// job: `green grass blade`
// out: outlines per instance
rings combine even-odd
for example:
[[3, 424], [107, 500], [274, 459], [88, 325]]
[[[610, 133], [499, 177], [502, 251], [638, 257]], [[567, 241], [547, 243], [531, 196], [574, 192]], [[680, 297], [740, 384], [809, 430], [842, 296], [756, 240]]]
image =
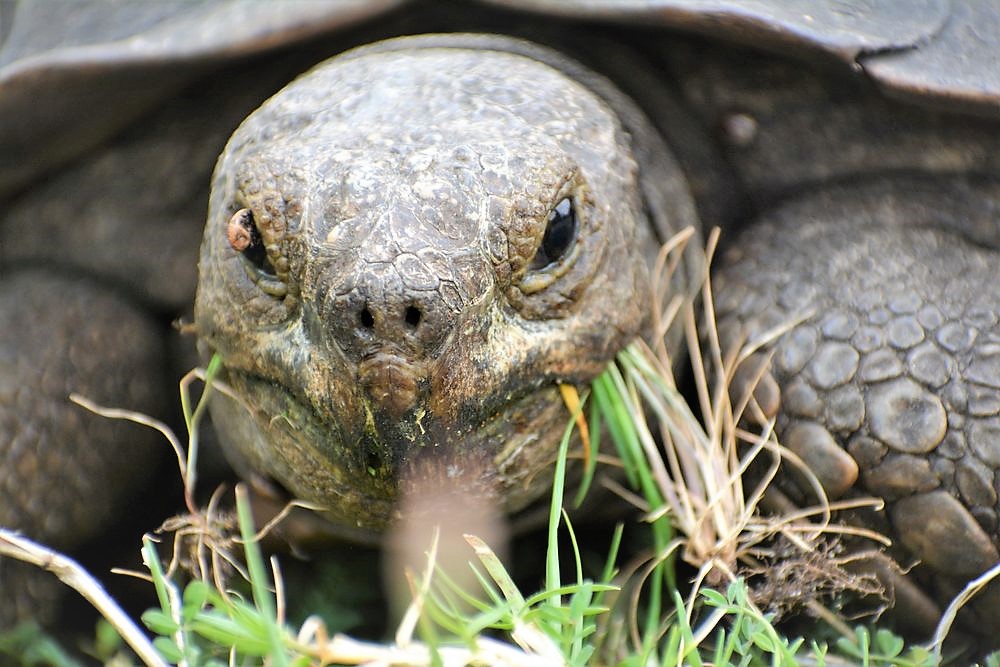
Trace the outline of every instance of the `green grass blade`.
[[270, 590], [270, 577], [264, 563], [264, 559], [254, 533], [254, 525], [246, 488], [239, 484], [236, 489], [237, 512], [240, 532], [243, 542], [254, 602], [264, 618], [267, 640], [271, 648], [270, 657], [273, 665], [283, 667], [288, 665], [288, 657], [284, 647], [281, 628], [277, 625], [275, 601]]
[[[548, 524], [545, 585], [549, 590], [560, 588], [560, 571], [558, 537], [558, 530], [562, 515], [568, 445], [575, 427], [575, 419], [571, 418], [568, 422], [561, 439], [556, 461]], [[560, 605], [558, 597], [551, 599], [549, 604]]]

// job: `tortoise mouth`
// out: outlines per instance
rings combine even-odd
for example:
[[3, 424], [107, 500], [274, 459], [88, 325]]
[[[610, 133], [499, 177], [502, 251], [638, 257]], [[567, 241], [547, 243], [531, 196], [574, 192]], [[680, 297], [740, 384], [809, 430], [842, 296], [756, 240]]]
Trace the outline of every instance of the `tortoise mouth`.
[[253, 436], [227, 443], [261, 470], [271, 475], [298, 497], [321, 505], [331, 519], [352, 529], [379, 533], [393, 518], [401, 480], [413, 467], [432, 465], [443, 471], [441, 478], [460, 486], [463, 480], [476, 480], [477, 488], [495, 488], [506, 512], [515, 512], [542, 495], [552, 483], [548, 476], [568, 415], [555, 385], [534, 389], [503, 404], [500, 409], [475, 421], [467, 420], [468, 412], [455, 422], [440, 419], [421, 409], [422, 402], [414, 403], [401, 420], [377, 419], [372, 414], [323, 417], [307, 400], [279, 384], [245, 372], [229, 370], [229, 383], [247, 406], [251, 406], [252, 417], [233, 401], [224, 401], [240, 413], [237, 417], [252, 426]]

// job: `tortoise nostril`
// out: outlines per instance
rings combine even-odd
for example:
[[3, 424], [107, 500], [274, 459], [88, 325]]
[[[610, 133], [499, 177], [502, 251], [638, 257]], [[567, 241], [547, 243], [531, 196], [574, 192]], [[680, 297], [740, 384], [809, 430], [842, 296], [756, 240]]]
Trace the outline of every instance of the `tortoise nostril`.
[[421, 311], [416, 306], [408, 306], [405, 311], [405, 320], [407, 324], [413, 328], [415, 328], [420, 324], [422, 317]]
[[361, 311], [359, 315], [359, 319], [361, 326], [367, 329], [373, 329], [374, 325], [374, 317], [366, 305]]

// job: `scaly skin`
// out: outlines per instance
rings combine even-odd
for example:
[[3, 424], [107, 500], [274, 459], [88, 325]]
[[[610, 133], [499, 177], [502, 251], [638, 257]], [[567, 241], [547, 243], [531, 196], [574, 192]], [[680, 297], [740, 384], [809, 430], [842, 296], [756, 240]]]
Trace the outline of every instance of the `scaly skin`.
[[[59, 276], [35, 270], [4, 278], [6, 290], [0, 297], [0, 428], [5, 438], [0, 453], [4, 475], [0, 475], [0, 525], [11, 526], [61, 549], [70, 549], [105, 526], [123, 500], [146, 480], [163, 450], [154, 431], [132, 424], [98, 417], [67, 401], [73, 391], [100, 403], [112, 402], [128, 391], [132, 408], [147, 412], [162, 404], [162, 389], [150, 375], [134, 374], [133, 368], [147, 368], [153, 373], [162, 366], [162, 341], [155, 323], [114, 293], [95, 291]], [[30, 580], [18, 573], [19, 565], [0, 559], [0, 585], [4, 594], [0, 622], [54, 607], [38, 605], [38, 598], [54, 598], [55, 578], [47, 573]], [[107, 365], [106, 358], [91, 351], [105, 347], [115, 351], [117, 363]], [[78, 449], [67, 451], [67, 445], [76, 445]]]
[[[867, 517], [870, 523], [898, 539], [901, 563], [922, 562], [914, 577], [940, 573], [932, 586], [943, 599], [955, 595], [965, 582], [998, 562], [998, 503], [996, 471], [1000, 462], [1000, 292], [991, 288], [998, 266], [997, 239], [986, 245], [973, 234], [975, 225], [992, 219], [991, 203], [1000, 195], [998, 184], [956, 179], [895, 177], [821, 190], [772, 210], [726, 254], [718, 281], [720, 316], [730, 330], [753, 336], [781, 321], [811, 315], [777, 343], [772, 371], [784, 390], [779, 426], [784, 444], [801, 456], [818, 475], [829, 495], [839, 497], [856, 485], [888, 502], [886, 513]], [[995, 597], [977, 600], [987, 628], [997, 619]], [[806, 247], [826, 248], [825, 260], [794, 250]]]
[[[636, 298], [647, 278], [644, 256], [653, 245], [628, 138], [608, 103], [573, 79], [534, 59], [490, 48], [517, 49], [519, 42], [478, 37], [478, 50], [432, 36], [391, 50], [363, 49], [315, 69], [266, 103], [236, 131], [217, 167], [202, 256], [196, 318], [199, 335], [223, 360], [229, 381], [251, 409], [251, 415], [231, 401], [217, 401], [213, 416], [240, 437], [226, 439], [253, 467], [273, 475], [297, 495], [322, 505], [333, 520], [361, 534], [382, 531], [392, 515], [398, 477], [422, 452], [445, 458], [458, 474], [470, 470], [510, 513], [523, 508], [547, 490], [549, 468], [566, 418], [555, 383], [584, 383], [594, 377], [643, 324], [643, 300]], [[532, 266], [552, 211], [564, 200], [571, 200], [578, 229], [560, 258]], [[270, 263], [234, 250], [227, 235], [230, 219], [244, 208], [250, 211]], [[626, 295], [612, 311], [605, 307], [611, 295]]]

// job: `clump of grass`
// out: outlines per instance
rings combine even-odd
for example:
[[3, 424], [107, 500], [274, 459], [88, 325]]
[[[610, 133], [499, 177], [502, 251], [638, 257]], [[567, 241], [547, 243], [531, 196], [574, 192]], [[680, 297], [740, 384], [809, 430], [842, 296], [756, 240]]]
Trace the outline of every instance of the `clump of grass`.
[[[831, 534], [861, 535], [885, 544], [889, 541], [874, 532], [830, 523], [831, 511], [881, 503], [874, 498], [829, 503], [816, 477], [791, 452], [781, 446], [774, 434], [774, 419], [767, 416], [754, 397], [755, 382], [742, 388], [742, 395], [732, 396], [739, 366], [759, 353], [760, 349], [783, 332], [780, 328], [761, 339], [723, 350], [715, 323], [711, 282], [706, 276], [700, 288], [700, 312], [693, 299], [664, 293], [690, 235], [665, 246], [657, 262], [652, 291], [653, 346], [638, 341], [625, 349], [593, 386], [594, 408], [612, 435], [630, 487], [640, 493], [621, 493], [645, 512], [655, 534], [654, 549], [660, 559], [674, 553], [699, 570], [685, 606], [690, 614], [702, 583], [722, 588], [738, 579], [740, 573], [761, 568], [761, 558], [774, 554], [769, 545], [778, 535], [815, 568], [826, 561], [829, 570], [804, 583], [806, 591], [827, 581], [865, 594], [877, 591], [874, 580], [845, 573], [834, 559], [818, 560], [812, 556], [823, 549]], [[765, 516], [759, 509], [783, 460], [796, 465], [811, 482], [818, 504], [780, 516]], [[675, 326], [682, 326], [701, 416], [697, 416], [677, 390], [672, 371], [677, 364], [664, 342], [666, 333]], [[654, 596], [647, 609], [646, 637], [652, 629], [660, 603]], [[746, 488], [747, 472], [754, 464], [766, 470], [755, 485]], [[710, 237], [705, 266], [710, 264], [718, 235]], [[679, 535], [668, 541], [667, 522]], [[804, 601], [819, 612], [814, 599]], [[744, 424], [757, 424], [757, 430], [749, 430]], [[658, 588], [658, 581], [651, 581], [650, 589]]]

